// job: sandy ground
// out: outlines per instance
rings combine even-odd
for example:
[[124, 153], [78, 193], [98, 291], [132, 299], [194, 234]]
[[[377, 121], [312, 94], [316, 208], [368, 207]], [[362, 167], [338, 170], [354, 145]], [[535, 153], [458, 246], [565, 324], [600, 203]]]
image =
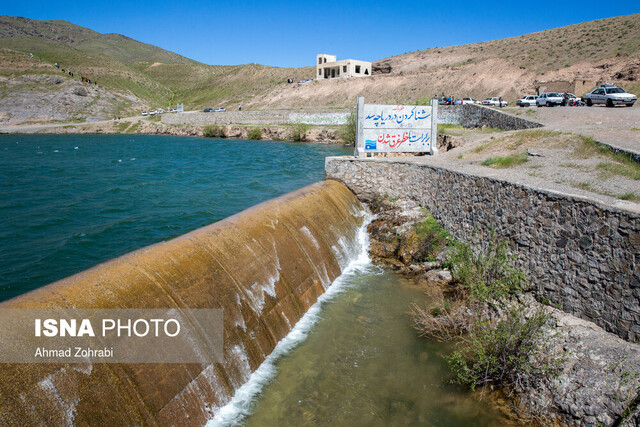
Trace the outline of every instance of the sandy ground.
[[636, 103], [633, 107], [622, 107], [608, 108], [603, 106], [583, 107], [577, 107], [531, 108], [535, 112], [527, 114], [525, 109], [516, 107], [504, 109], [507, 113], [514, 113], [525, 110], [525, 114], [519, 114], [520, 117], [524, 117], [544, 124], [550, 129], [568, 132], [575, 132], [587, 136], [591, 136], [598, 141], [604, 143], [640, 154], [640, 104]]

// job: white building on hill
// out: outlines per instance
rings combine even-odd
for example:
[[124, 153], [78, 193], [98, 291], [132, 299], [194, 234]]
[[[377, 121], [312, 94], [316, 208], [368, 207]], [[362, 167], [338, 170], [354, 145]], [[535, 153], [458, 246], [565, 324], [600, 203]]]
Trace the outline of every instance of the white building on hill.
[[317, 71], [316, 74], [316, 79], [342, 78], [355, 77], [371, 76], [371, 62], [348, 59], [337, 61], [335, 55], [322, 54], [318, 54], [316, 64]]

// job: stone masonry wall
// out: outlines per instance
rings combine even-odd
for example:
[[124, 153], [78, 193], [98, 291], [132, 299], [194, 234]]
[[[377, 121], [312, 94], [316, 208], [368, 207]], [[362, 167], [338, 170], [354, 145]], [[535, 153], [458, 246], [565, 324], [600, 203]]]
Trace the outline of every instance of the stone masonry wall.
[[471, 104], [449, 106], [443, 105], [438, 105], [438, 124], [456, 124], [470, 128], [486, 126], [496, 128], [507, 130], [530, 129], [544, 126], [542, 124], [517, 117], [492, 108]]
[[455, 238], [477, 245], [488, 240], [493, 229], [498, 237], [507, 238], [518, 257], [519, 266], [525, 270], [538, 300], [548, 299], [566, 312], [591, 321], [627, 340], [640, 342], [640, 215], [570, 196], [549, 192], [491, 178], [469, 175], [442, 168], [402, 161], [343, 158], [327, 158], [325, 168], [326, 178], [338, 180], [348, 187], [363, 201], [369, 201], [376, 197], [410, 197], [429, 210], [433, 215]]

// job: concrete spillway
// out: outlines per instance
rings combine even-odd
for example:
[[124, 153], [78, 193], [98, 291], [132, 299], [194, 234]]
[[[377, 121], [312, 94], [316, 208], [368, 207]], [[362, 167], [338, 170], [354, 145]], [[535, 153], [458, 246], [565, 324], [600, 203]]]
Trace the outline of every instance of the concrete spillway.
[[358, 250], [357, 233], [361, 220], [358, 214], [362, 208], [355, 196], [344, 186], [334, 181], [325, 181], [259, 205], [224, 220], [169, 241], [144, 248], [0, 304], [2, 308], [224, 308], [224, 363], [211, 365], [189, 364], [0, 364], [0, 423], [12, 425], [77, 423], [95, 425], [150, 424], [200, 424], [211, 418], [219, 407], [226, 403], [307, 310], [342, 271]]

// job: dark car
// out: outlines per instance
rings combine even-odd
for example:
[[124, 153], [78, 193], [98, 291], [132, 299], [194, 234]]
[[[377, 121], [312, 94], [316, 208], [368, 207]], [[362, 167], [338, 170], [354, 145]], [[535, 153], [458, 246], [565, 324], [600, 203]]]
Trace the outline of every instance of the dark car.
[[204, 112], [214, 112], [214, 109], [210, 108], [206, 108], [205, 107]]

